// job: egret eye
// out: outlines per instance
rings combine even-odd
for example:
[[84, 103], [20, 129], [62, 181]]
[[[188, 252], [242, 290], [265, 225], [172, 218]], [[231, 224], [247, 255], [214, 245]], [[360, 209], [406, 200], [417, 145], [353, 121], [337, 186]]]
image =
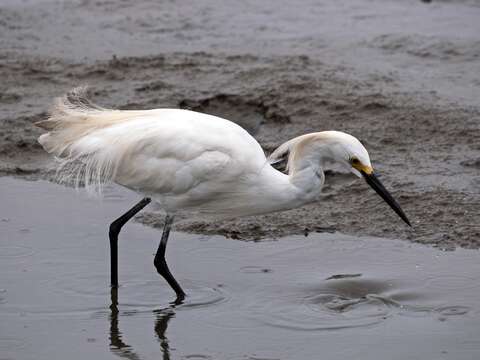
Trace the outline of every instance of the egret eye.
[[354, 159], [351, 159], [351, 164], [354, 165], [360, 165], [360, 161], [356, 158], [352, 158]]

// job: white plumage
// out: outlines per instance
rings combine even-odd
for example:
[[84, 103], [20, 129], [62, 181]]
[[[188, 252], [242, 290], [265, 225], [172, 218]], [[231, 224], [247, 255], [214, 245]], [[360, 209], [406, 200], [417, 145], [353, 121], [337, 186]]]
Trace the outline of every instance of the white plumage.
[[[284, 143], [267, 158], [258, 142], [245, 130], [231, 121], [210, 115], [179, 109], [160, 109], [140, 111], [124, 111], [105, 109], [93, 104], [86, 98], [84, 89], [79, 88], [56, 100], [49, 119], [35, 124], [49, 131], [39, 137], [39, 141], [46, 151], [55, 155], [60, 161], [58, 172], [61, 180], [82, 183], [90, 190], [100, 192], [103, 184], [112, 181], [145, 195], [144, 199], [110, 225], [110, 235], [112, 266], [112, 286], [118, 286], [117, 255], [118, 232], [125, 223], [153, 199], [167, 212], [166, 224], [155, 262], [158, 271], [177, 293], [177, 299], [182, 300], [185, 294], [168, 269], [165, 260], [165, 249], [174, 214], [179, 211], [212, 214], [218, 217], [229, 217], [259, 214], [289, 209], [318, 200], [324, 180], [324, 168], [331, 163], [337, 163], [369, 183], [408, 225], [408, 220], [399, 206], [375, 176], [367, 152], [361, 143], [351, 135], [335, 131], [318, 132], [299, 136]], [[288, 175], [276, 170], [272, 165], [286, 158]]]
[[85, 98], [82, 90], [76, 90], [58, 99], [49, 119], [36, 125], [51, 131], [40, 136], [39, 141], [47, 151], [56, 155], [60, 159], [59, 174], [62, 181], [74, 180], [85, 185], [91, 191], [100, 191], [104, 182], [111, 181], [154, 198], [169, 214], [181, 210], [214, 213], [218, 216], [233, 216], [255, 214], [292, 208], [315, 198], [321, 190], [322, 177], [314, 176], [311, 183], [298, 188], [292, 184], [290, 177], [271, 167], [257, 141], [241, 127], [230, 121], [214, 116], [186, 110], [174, 109], [161, 109], [141, 111], [121, 111], [104, 109], [92, 104]]

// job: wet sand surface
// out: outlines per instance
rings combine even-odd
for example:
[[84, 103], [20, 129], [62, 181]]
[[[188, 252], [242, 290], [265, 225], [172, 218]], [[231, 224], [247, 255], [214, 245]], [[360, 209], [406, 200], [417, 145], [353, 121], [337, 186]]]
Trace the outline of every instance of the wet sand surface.
[[174, 273], [189, 295], [184, 304], [172, 308], [173, 293], [154, 271], [153, 257], [161, 232], [137, 223], [128, 223], [120, 237], [120, 288], [112, 306], [109, 279], [107, 223], [136, 199], [136, 195], [116, 187], [109, 188], [103, 201], [92, 200], [83, 193], [44, 181], [29, 181], [3, 177], [0, 181], [1, 208], [0, 217], [0, 359], [71, 359], [299, 359], [474, 359], [479, 357], [480, 297], [479, 267], [480, 255], [477, 250], [444, 251], [403, 241], [335, 234], [316, 234], [258, 242], [237, 241], [217, 236], [202, 236], [173, 232], [167, 256]]
[[[255, 240], [309, 232], [338, 232], [354, 235], [370, 235], [432, 244], [448, 250], [455, 247], [478, 248], [480, 244], [478, 217], [480, 205], [480, 111], [478, 103], [480, 96], [480, 8], [476, 1], [367, 1], [346, 2], [304, 1], [301, 6], [289, 1], [238, 2], [210, 1], [205, 2], [97, 1], [5, 0], [0, 8], [0, 174], [52, 179], [52, 162], [35, 141], [41, 131], [31, 124], [44, 118], [53, 98], [78, 85], [90, 84], [95, 101], [102, 105], [125, 109], [165, 107], [183, 107], [227, 117], [246, 127], [269, 153], [287, 139], [308, 132], [334, 129], [346, 131], [361, 139], [370, 153], [374, 166], [415, 225], [408, 229], [363, 182], [336, 171], [329, 171], [321, 203], [280, 214], [213, 223], [185, 219], [177, 229], [198, 234], [218, 234], [233, 238]], [[161, 226], [163, 219], [157, 213], [144, 213], [140, 220], [148, 225]]]

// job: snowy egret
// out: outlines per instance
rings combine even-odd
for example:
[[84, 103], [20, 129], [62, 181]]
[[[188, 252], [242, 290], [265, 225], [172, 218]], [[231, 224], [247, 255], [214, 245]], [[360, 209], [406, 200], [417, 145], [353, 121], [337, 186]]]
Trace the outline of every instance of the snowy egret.
[[[184, 299], [185, 293], [170, 272], [165, 259], [165, 252], [170, 230], [177, 212], [192, 212], [227, 217], [254, 215], [291, 209], [318, 200], [324, 181], [324, 168], [330, 163], [337, 163], [366, 181], [409, 226], [409, 221], [398, 204], [375, 176], [367, 151], [356, 137], [337, 131], [327, 131], [312, 133], [296, 137], [279, 146], [267, 159], [259, 143], [245, 130], [233, 122], [211, 115], [180, 109], [127, 110], [123, 111], [101, 108], [90, 101], [81, 87], [57, 99], [48, 119], [35, 124], [48, 131], [37, 139], [46, 151], [53, 154], [60, 160], [59, 173], [63, 178], [83, 183], [88, 190], [101, 191], [102, 185], [111, 181], [143, 194], [144, 198], [110, 225], [109, 232], [111, 252], [111, 287], [118, 287], [118, 236], [123, 225], [154, 199], [167, 214], [161, 239], [154, 261], [155, 267], [176, 293], [178, 302]], [[287, 161], [287, 174], [278, 171], [272, 165], [283, 160]]]

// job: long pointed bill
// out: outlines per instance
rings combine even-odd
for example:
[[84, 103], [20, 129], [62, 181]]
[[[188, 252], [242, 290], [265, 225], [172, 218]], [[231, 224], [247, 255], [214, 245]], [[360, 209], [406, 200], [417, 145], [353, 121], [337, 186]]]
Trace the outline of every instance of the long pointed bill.
[[361, 173], [367, 182], [383, 199], [396, 213], [405, 223], [411, 226], [411, 224], [403, 211], [400, 206], [387, 190], [385, 188], [378, 178], [377, 178], [373, 172], [369, 174], [361, 170]]

